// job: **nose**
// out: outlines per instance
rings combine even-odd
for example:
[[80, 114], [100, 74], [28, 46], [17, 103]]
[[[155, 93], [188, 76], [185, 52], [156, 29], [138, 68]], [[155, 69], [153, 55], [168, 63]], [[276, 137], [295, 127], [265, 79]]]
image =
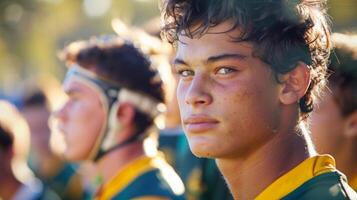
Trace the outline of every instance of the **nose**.
[[65, 114], [66, 104], [64, 105], [60, 108], [56, 110], [52, 113], [53, 118], [57, 119], [55, 120], [64, 121], [65, 119]]
[[209, 91], [210, 87], [209, 88], [210, 83], [209, 79], [203, 75], [197, 74], [196, 73], [192, 80], [185, 97], [185, 103], [192, 106], [209, 105], [212, 101], [212, 97]]

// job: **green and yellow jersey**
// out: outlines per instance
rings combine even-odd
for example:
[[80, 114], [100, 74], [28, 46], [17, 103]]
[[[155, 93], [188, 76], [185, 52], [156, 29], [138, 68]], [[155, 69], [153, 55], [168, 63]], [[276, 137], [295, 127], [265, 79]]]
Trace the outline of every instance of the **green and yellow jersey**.
[[107, 183], [101, 187], [95, 198], [97, 200], [128, 200], [132, 199], [139, 200], [183, 200], [184, 187], [183, 184], [178, 176], [169, 164], [167, 164], [165, 160], [159, 156], [153, 157], [142, 156], [130, 163], [121, 170]]
[[334, 159], [328, 155], [320, 155], [307, 159], [284, 175], [279, 178], [275, 181], [256, 197], [256, 200], [275, 200], [279, 199], [284, 200], [315, 200], [319, 199], [328, 200], [343, 200], [350, 199], [357, 200], [357, 194], [347, 183], [346, 178], [343, 174], [336, 170]]

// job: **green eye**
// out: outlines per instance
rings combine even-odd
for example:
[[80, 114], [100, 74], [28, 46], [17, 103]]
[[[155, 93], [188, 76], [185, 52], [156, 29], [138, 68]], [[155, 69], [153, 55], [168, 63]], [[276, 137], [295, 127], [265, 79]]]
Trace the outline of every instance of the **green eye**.
[[195, 75], [194, 74], [194, 72], [190, 70], [181, 70], [178, 72], [181, 77], [187, 77]]
[[222, 67], [215, 73], [223, 75], [231, 73], [235, 71], [237, 71], [233, 69], [228, 67]]

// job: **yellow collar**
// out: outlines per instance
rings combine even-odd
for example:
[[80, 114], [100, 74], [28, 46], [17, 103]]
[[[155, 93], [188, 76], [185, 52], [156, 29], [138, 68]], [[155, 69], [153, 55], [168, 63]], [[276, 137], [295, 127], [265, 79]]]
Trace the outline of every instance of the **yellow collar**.
[[335, 171], [335, 162], [332, 156], [328, 155], [318, 155], [320, 156], [315, 156], [307, 159], [291, 170], [276, 180], [255, 198], [257, 200], [276, 199], [280, 199], [287, 195], [293, 191], [307, 181], [316, 176], [328, 172]]
[[151, 158], [146, 156], [142, 156], [128, 164], [122, 169], [109, 181], [104, 185], [100, 189], [96, 196], [95, 200], [101, 200], [110, 199], [124, 189], [125, 187], [139, 176], [150, 170], [154, 168], [154, 163], [153, 163], [155, 158]]

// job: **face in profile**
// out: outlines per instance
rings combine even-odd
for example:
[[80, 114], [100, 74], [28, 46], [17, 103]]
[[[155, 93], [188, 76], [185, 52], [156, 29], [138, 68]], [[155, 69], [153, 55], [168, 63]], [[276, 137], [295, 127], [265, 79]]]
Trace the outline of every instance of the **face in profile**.
[[191, 150], [196, 156], [203, 157], [228, 158], [247, 155], [265, 143], [269, 139], [276, 128], [280, 112], [280, 105], [278, 95], [279, 87], [269, 66], [257, 58], [252, 56], [254, 46], [248, 42], [233, 42], [231, 37], [241, 34], [238, 29], [226, 33], [222, 33], [231, 27], [229, 21], [209, 29], [207, 33], [201, 37], [193, 39], [180, 35], [175, 62], [175, 69], [179, 74], [180, 78], [177, 90], [177, 95], [183, 127], [189, 141]]
[[98, 136], [101, 132], [105, 122], [105, 117], [106, 117], [103, 105], [100, 98], [100, 93], [88, 84], [77, 80], [72, 77], [66, 81], [63, 87], [68, 96], [68, 100], [65, 104], [54, 116], [57, 117], [60, 131], [64, 134], [66, 145], [66, 149], [64, 155], [66, 159], [74, 161], [87, 159], [90, 154], [92, 149], [95, 147]]

